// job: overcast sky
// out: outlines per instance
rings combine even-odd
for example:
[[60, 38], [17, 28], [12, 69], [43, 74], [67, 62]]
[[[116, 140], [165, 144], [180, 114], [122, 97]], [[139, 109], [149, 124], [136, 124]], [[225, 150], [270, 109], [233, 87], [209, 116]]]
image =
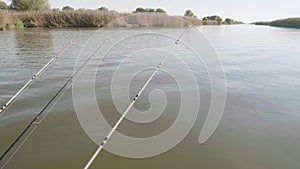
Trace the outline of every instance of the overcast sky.
[[112, 10], [123, 12], [132, 12], [136, 7], [140, 7], [163, 8], [170, 14], [175, 15], [182, 15], [186, 9], [190, 9], [200, 18], [209, 15], [217, 14], [223, 17], [223, 18], [228, 17], [246, 22], [258, 21], [263, 20], [273, 20], [275, 19], [300, 16], [300, 0], [49, 0], [50, 4], [52, 8], [61, 8], [66, 5], [69, 5], [77, 9], [80, 8], [84, 8], [95, 9], [101, 6], [105, 6]]

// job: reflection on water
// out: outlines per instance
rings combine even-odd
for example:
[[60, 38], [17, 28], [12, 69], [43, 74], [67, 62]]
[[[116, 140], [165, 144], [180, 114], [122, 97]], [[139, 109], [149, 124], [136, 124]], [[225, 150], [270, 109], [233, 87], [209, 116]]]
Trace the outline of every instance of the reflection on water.
[[[268, 168], [277, 169], [285, 168], [294, 169], [299, 169], [300, 151], [299, 143], [300, 137], [299, 93], [300, 87], [300, 49], [295, 45], [300, 43], [300, 30], [288, 29], [244, 25], [240, 26], [209, 26], [198, 28], [205, 33], [215, 46], [223, 62], [227, 80], [228, 94], [224, 116], [220, 125], [213, 137], [206, 143], [201, 146], [198, 142], [198, 138], [206, 113], [199, 113], [196, 124], [190, 134], [178, 146], [164, 154], [156, 157], [145, 159], [131, 159], [119, 157], [104, 151], [97, 159], [93, 167], [98, 168], [153, 168], [157, 169], [170, 168], [208, 168], [217, 169], [221, 168], [236, 169], [240, 168], [251, 169], [264, 169]], [[68, 41], [63, 34], [73, 38], [75, 45], [63, 55], [44, 76], [26, 91], [4, 116], [0, 120], [0, 151], [3, 152], [4, 148], [11, 142], [25, 125], [41, 108], [58, 89], [72, 72], [75, 60], [82, 46], [95, 30], [39, 30], [29, 29], [25, 31], [16, 32], [12, 31], [0, 32], [0, 95], [0, 104], [4, 103], [27, 79], [34, 72]], [[7, 166], [9, 168], [81, 168], [97, 147], [86, 135], [81, 128], [76, 116], [71, 97], [73, 97], [69, 89], [43, 123]], [[207, 73], [195, 65], [201, 96], [200, 112], [207, 112], [210, 104], [210, 88]], [[110, 82], [101, 81], [100, 78], [112, 78], [100, 70], [96, 91], [99, 102], [108, 113], [112, 110], [111, 99], [105, 95], [105, 84]], [[156, 89], [158, 83], [162, 90], [170, 90], [168, 97], [175, 96], [174, 100], [178, 103], [176, 90], [172, 93], [177, 87], [167, 75], [162, 73], [157, 78], [152, 87]], [[122, 132], [131, 135], [143, 134], [144, 127], [139, 128], [133, 125], [126, 126], [121, 125]], [[133, 29], [103, 32], [115, 37], [127, 35], [135, 31], [144, 31]], [[140, 78], [145, 78], [146, 71], [140, 73], [132, 83], [131, 93], [135, 93], [135, 87]], [[149, 133], [155, 134], [161, 130], [161, 126], [148, 124]], [[146, 110], [149, 105], [146, 98], [140, 101], [146, 102], [145, 106], [136, 105], [137, 109]], [[90, 71], [97, 67], [97, 57], [86, 70]], [[106, 72], [110, 71], [114, 62], [106, 65]], [[167, 120], [162, 126], [166, 127], [175, 119]], [[115, 119], [115, 115], [107, 113], [107, 118]], [[91, 47], [91, 51], [100, 44]], [[177, 109], [176, 105], [168, 107]], [[115, 51], [120, 54], [125, 51]], [[194, 60], [190, 58], [191, 66]], [[184, 56], [185, 51], [181, 51]]]
[[50, 31], [51, 30], [39, 29], [34, 29], [30, 31], [26, 30], [22, 31], [16, 31], [15, 36], [15, 40], [17, 45], [16, 50], [17, 48], [16, 56], [20, 61], [24, 62], [25, 66], [32, 67], [36, 63], [35, 59], [38, 59], [38, 57], [42, 57], [42, 58], [49, 55], [49, 51], [51, 50], [53, 46], [52, 41], [52, 35]]

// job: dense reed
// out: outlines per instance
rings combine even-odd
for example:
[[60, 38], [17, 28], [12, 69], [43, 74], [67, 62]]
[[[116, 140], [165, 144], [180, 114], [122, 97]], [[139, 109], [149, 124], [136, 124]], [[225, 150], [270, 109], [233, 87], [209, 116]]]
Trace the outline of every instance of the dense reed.
[[68, 10], [63, 11], [59, 10], [37, 11], [16, 11], [0, 10], [0, 27], [5, 27], [6, 29], [10, 29], [26, 27], [43, 27], [54, 28], [77, 27], [102, 27], [106, 25], [110, 27], [181, 27], [186, 25], [191, 24], [195, 26], [206, 25], [215, 25], [218, 24], [214, 21], [206, 20], [208, 21], [202, 21], [194, 17], [172, 16], [162, 13], [138, 13], [134, 14], [103, 11], [97, 10], [78, 10], [74, 11]]

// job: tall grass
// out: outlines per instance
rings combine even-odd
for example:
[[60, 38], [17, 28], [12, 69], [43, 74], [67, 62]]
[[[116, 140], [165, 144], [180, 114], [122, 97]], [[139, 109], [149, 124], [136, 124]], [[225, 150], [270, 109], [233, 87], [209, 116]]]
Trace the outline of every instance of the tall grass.
[[9, 23], [11, 19], [10, 19], [6, 13], [7, 13], [7, 11], [1, 10], [0, 11], [0, 27], [5, 27], [7, 23]]
[[122, 16], [123, 14], [118, 13], [114, 12], [104, 12], [96, 10], [95, 11], [89, 10], [79, 10], [75, 11], [34, 11], [16, 12], [12, 12], [12, 15], [17, 18], [18, 18], [23, 22], [26, 27], [47, 27], [52, 28], [73, 27], [101, 27], [108, 23], [109, 22], [114, 20]]
[[18, 26], [21, 21], [25, 27], [46, 27], [53, 28], [74, 27], [101, 27], [110, 22], [125, 15], [120, 13], [112, 12], [105, 12], [97, 10], [88, 10], [66, 11], [10, 11], [6, 11], [0, 10], [0, 25], [10, 28], [17, 22]]
[[21, 20], [17, 18], [12, 15], [11, 16], [11, 12], [6, 10], [0, 10], [0, 28], [1, 26], [3, 30], [4, 28], [9, 29], [22, 29], [24, 28], [24, 24]]
[[87, 10], [65, 11], [50, 11], [23, 11], [25, 12], [17, 11], [0, 11], [0, 24], [8, 28], [20, 27], [24, 26], [25, 27], [46, 27], [53, 28], [76, 27], [101, 27], [105, 26], [112, 27], [180, 27], [185, 26], [189, 23], [193, 25], [198, 26], [205, 24], [216, 24], [214, 23], [205, 23], [197, 18], [191, 17], [182, 17], [170, 16], [166, 14], [152, 13], [139, 13], [132, 15], [125, 13], [111, 12], [96, 10]]
[[124, 16], [106, 25], [108, 27], [114, 28], [123, 27], [131, 28], [144, 27], [157, 27], [168, 28], [185, 27], [191, 24], [192, 25], [197, 26], [202, 25], [200, 20], [196, 19], [192, 19], [191, 17], [186, 17], [170, 16], [166, 14], [156, 13], [136, 13], [136, 14]]

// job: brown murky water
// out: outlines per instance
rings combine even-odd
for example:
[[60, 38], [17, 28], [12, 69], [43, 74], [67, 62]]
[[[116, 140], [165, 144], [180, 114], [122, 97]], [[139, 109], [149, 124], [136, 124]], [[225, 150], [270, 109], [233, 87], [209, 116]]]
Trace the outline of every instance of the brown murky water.
[[[210, 90], [209, 79], [202, 66], [196, 66], [195, 70], [201, 96], [200, 112], [195, 125], [191, 131], [181, 143], [171, 150], [156, 157], [141, 159], [132, 159], [122, 157], [103, 151], [94, 163], [92, 168], [153, 168], [157, 169], [174, 168], [205, 168], [216, 169], [220, 168], [229, 169], [247, 168], [252, 169], [280, 168], [298, 169], [300, 157], [300, 116], [299, 111], [300, 93], [300, 50], [297, 46], [300, 42], [300, 30], [243, 25], [243, 26], [211, 26], [199, 28], [213, 43], [223, 62], [227, 80], [227, 97], [224, 115], [220, 125], [214, 135], [204, 144], [198, 144], [198, 138], [210, 104]], [[37, 29], [28, 29], [23, 31], [12, 31], [0, 32], [0, 103], [4, 104], [25, 82], [65, 44], [72, 40], [75, 44], [66, 51], [62, 57], [40, 78], [26, 90], [0, 119], [0, 153], [2, 153], [28, 123], [42, 108], [72, 73], [77, 56], [84, 44], [95, 31], [90, 29], [59, 30]], [[55, 105], [45, 120], [4, 168], [82, 168], [97, 147], [84, 132], [79, 123], [74, 109], [71, 90], [69, 89]], [[164, 73], [160, 73], [149, 87], [135, 108], [145, 111], [150, 106], [146, 96], [151, 90], [159, 88], [165, 91], [169, 100], [165, 114], [156, 121], [145, 125], [140, 125], [126, 121], [120, 126], [119, 131], [130, 136], [145, 137], [159, 133], [171, 125], [178, 113], [178, 88], [173, 79]], [[119, 116], [114, 108], [106, 86], [110, 79], [109, 72], [114, 70], [114, 63], [121, 61], [112, 59], [107, 62], [106, 69], [97, 73], [96, 84], [97, 100], [106, 118], [113, 125]], [[148, 77], [149, 72], [145, 71], [140, 73], [132, 83], [129, 93], [133, 95], [140, 86], [139, 81]], [[143, 31], [147, 32], [156, 30], [136, 30], [117, 30], [109, 32], [115, 37], [127, 35], [135, 31]], [[92, 61], [87, 68], [87, 72], [94, 70], [98, 66]], [[177, 52], [189, 57], [190, 53], [183, 48], [179, 48]], [[86, 55], [95, 48], [100, 44], [96, 44], [87, 49]], [[191, 56], [187, 61], [193, 63], [195, 58]], [[161, 42], [163, 47], [170, 42]], [[125, 51], [114, 51], [119, 55]], [[102, 39], [107, 34], [104, 30]], [[151, 61], [145, 57], [145, 61]]]

